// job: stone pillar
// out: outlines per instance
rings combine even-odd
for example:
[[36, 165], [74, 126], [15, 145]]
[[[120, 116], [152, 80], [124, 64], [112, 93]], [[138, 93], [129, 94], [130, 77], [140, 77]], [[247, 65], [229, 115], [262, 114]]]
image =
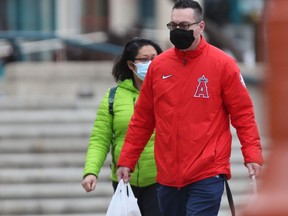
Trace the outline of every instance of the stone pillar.
[[132, 0], [109, 0], [109, 26], [110, 30], [116, 33], [116, 34], [123, 35], [134, 26], [138, 19], [138, 6], [137, 8], [138, 1]]
[[81, 7], [81, 1], [75, 0], [63, 0], [59, 1], [56, 1], [56, 17], [58, 17], [56, 21], [56, 30], [58, 34], [62, 36], [62, 35], [67, 36], [75, 34], [80, 34], [81, 32], [81, 12], [82, 14]]

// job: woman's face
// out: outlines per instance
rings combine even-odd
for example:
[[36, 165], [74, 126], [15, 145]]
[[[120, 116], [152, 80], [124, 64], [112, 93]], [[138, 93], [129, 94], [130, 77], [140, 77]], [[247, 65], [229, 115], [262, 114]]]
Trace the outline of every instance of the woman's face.
[[151, 60], [152, 61], [155, 57], [156, 55], [157, 57], [157, 52], [155, 48], [154, 47], [150, 45], [146, 45], [146, 46], [141, 47], [139, 50], [137, 55], [135, 56], [134, 63], [139, 63], [137, 62], [145, 63]]
[[134, 80], [142, 81], [137, 75], [137, 64], [140, 63], [144, 64], [150, 62], [148, 61], [152, 61], [157, 55], [157, 52], [155, 48], [151, 45], [145, 45], [138, 50], [138, 54], [135, 56], [134, 61], [130, 61], [130, 60], [127, 62], [128, 66], [133, 72]]

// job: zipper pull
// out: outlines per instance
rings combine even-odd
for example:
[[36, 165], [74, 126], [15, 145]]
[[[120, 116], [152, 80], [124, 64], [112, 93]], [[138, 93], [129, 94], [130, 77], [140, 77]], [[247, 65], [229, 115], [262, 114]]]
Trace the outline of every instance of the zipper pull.
[[183, 61], [184, 67], [186, 65], [187, 61], [186, 56], [185, 56]]

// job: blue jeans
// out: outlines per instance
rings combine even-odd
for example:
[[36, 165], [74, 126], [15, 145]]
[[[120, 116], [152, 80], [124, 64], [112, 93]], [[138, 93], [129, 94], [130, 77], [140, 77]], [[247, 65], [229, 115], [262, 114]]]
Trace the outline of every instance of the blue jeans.
[[221, 199], [224, 189], [224, 179], [220, 176], [215, 176], [217, 177], [212, 177], [201, 180], [183, 187], [183, 188], [170, 187], [158, 184], [157, 188], [158, 198], [159, 203], [161, 212], [162, 212], [163, 216], [217, 216], [220, 207]]

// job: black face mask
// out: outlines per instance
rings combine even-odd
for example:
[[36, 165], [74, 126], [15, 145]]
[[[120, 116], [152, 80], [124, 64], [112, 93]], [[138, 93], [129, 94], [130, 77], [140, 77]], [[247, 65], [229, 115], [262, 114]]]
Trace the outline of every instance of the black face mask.
[[186, 30], [180, 29], [176, 29], [172, 31], [170, 31], [170, 40], [175, 47], [182, 50], [189, 48], [191, 46], [195, 39], [193, 32], [193, 30]]

